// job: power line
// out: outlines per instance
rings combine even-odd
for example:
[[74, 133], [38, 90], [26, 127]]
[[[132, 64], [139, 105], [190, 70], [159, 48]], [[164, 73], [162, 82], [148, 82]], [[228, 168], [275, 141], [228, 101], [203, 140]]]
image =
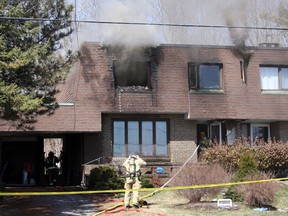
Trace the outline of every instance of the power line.
[[26, 21], [47, 22], [56, 22], [54, 21], [61, 22], [65, 21], [68, 22], [82, 23], [99, 24], [121, 25], [132, 25], [151, 26], [155, 26], [174, 27], [178, 27], [199, 28], [213, 28], [234, 29], [240, 29], [261, 30], [270, 30], [283, 31], [287, 31], [288, 29], [287, 27], [268, 27], [246, 26], [235, 26], [219, 25], [215, 25], [193, 24], [183, 24], [163, 23], [159, 23], [137, 22], [129, 22], [111, 21], [107, 21], [85, 20], [75, 20], [77, 19], [71, 20], [56, 19], [44, 18], [36, 18], [14, 17], [8, 17], [0, 16], [0, 20], [22, 21]]

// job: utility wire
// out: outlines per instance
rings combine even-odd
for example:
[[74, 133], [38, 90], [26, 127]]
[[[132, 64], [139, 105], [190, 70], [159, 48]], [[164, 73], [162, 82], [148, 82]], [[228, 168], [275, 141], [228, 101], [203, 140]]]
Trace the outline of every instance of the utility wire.
[[36, 18], [16, 17], [8, 17], [0, 16], [0, 20], [22, 21], [26, 21], [49, 22], [53, 22], [57, 21], [62, 22], [62, 21], [80, 23], [102, 24], [121, 25], [132, 25], [153, 26], [157, 26], [174, 27], [178, 27], [199, 28], [215, 28], [236, 29], [241, 29], [262, 30], [270, 30], [283, 31], [287, 31], [288, 29], [287, 27], [267, 27], [247, 26], [236, 26], [218, 25], [214, 25], [194, 24], [183, 24], [163, 23], [157, 23], [137, 22], [130, 22], [110, 21], [106, 21], [86, 20], [66, 20], [60, 19], [40, 18]]

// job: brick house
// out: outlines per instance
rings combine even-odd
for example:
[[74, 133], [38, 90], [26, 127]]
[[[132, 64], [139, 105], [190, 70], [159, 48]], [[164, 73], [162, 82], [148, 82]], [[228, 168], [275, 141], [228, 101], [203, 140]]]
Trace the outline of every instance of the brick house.
[[[81, 184], [82, 176], [82, 164], [96, 160], [101, 163], [111, 163], [114, 159], [126, 157], [131, 153], [136, 153], [149, 162], [157, 162], [168, 165], [180, 165], [190, 157], [197, 146], [200, 131], [204, 131], [209, 138], [230, 144], [238, 137], [247, 137], [253, 142], [257, 136], [265, 139], [274, 138], [278, 140], [288, 141], [288, 49], [270, 45], [243, 48], [214, 46], [168, 45], [129, 51], [119, 47], [106, 47], [96, 43], [85, 43], [81, 49], [82, 55], [79, 61], [75, 64], [64, 85], [59, 86], [60, 92], [57, 97], [59, 107], [51, 115], [39, 115], [31, 130], [19, 130], [10, 122], [1, 122], [0, 128], [1, 166], [3, 171], [4, 164], [10, 164], [3, 175], [3, 180], [9, 183], [21, 184], [23, 163], [28, 160], [35, 165], [33, 175], [38, 185], [45, 184], [45, 172], [43, 168], [45, 140], [53, 138], [61, 139], [63, 143], [63, 154], [62, 174], [65, 185]], [[198, 161], [196, 156], [193, 161]]]

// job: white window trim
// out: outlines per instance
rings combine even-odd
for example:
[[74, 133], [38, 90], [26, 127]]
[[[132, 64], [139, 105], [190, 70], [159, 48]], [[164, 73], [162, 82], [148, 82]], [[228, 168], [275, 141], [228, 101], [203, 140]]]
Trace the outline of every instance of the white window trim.
[[222, 144], [222, 126], [221, 122], [213, 122], [215, 123], [211, 123], [209, 126], [209, 132], [210, 134], [209, 135], [211, 140], [213, 141], [213, 137], [211, 137], [212, 135], [212, 126], [219, 126], [219, 144]]
[[250, 127], [250, 135], [251, 133], [250, 138], [251, 136], [250, 140], [252, 145], [253, 145], [253, 139], [254, 141], [253, 132], [253, 127], [268, 127], [268, 140], [270, 136], [270, 124], [256, 124], [258, 123], [252, 124], [251, 122]]

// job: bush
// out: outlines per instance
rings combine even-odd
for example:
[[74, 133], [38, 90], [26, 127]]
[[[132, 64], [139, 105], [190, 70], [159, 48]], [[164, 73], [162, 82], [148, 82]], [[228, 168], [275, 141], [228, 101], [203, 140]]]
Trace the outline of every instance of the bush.
[[88, 188], [90, 189], [94, 188], [98, 190], [105, 190], [122, 189], [124, 186], [124, 179], [122, 178], [118, 178], [117, 174], [115, 170], [109, 166], [102, 166], [92, 169], [90, 172], [88, 183]]
[[[246, 152], [240, 157], [239, 168], [235, 174], [234, 178], [233, 176], [233, 181], [238, 182], [238, 181], [242, 181], [249, 175], [254, 174], [259, 172], [257, 167], [258, 167], [256, 162], [254, 158], [254, 155], [250, 152]], [[241, 195], [235, 188], [235, 186], [230, 186], [225, 194], [225, 198], [228, 198], [235, 202], [238, 201], [243, 201], [243, 197]]]
[[280, 177], [287, 177], [288, 173], [288, 144], [282, 143], [284, 142], [278, 141], [280, 142], [271, 142], [265, 145], [260, 146], [257, 150], [257, 155], [256, 153], [255, 158], [258, 164], [260, 169], [266, 172], [272, 172], [275, 176]]
[[[279, 188], [279, 184], [276, 182], [260, 182], [262, 183], [245, 184], [241, 185], [237, 185], [235, 188], [237, 192], [238, 193], [243, 197], [243, 201], [248, 205], [251, 207], [268, 207], [273, 203], [275, 196], [276, 193]], [[263, 179], [269, 179], [274, 177], [270, 174], [264, 173], [256, 173], [258, 174], [253, 173], [244, 178], [245, 181], [249, 181]]]
[[207, 149], [204, 153], [202, 159], [205, 162], [213, 164], [214, 163], [218, 163], [224, 167], [226, 171], [231, 171], [236, 172], [239, 168], [239, 164], [241, 156], [246, 153], [253, 154], [259, 170], [272, 173], [278, 177], [286, 177], [288, 174], [288, 144], [280, 141], [272, 141], [268, 143], [262, 142], [258, 142], [251, 146], [244, 141], [240, 139], [236, 141], [235, 140], [235, 144], [230, 146], [226, 145], [216, 145], [213, 147]]
[[152, 182], [151, 183], [151, 179], [146, 178], [142, 178], [141, 182], [142, 186], [142, 188], [154, 188], [154, 186]]
[[224, 198], [226, 199], [230, 199], [234, 202], [241, 202], [243, 201], [243, 197], [237, 192], [234, 186], [232, 186], [228, 188], [227, 192], [225, 192]]
[[208, 163], [215, 164], [215, 163], [219, 164], [227, 171], [235, 172], [239, 167], [239, 162], [242, 154], [250, 152], [253, 152], [253, 150], [250, 146], [238, 144], [232, 146], [224, 145], [217, 145], [211, 148], [207, 149], [203, 155], [203, 161]]
[[251, 152], [247, 152], [240, 156], [240, 158], [239, 167], [235, 175], [234, 180], [235, 181], [241, 181], [247, 176], [251, 174], [257, 173], [258, 171], [258, 166], [254, 158], [254, 156]]
[[[229, 175], [225, 171], [220, 165], [206, 165], [196, 166], [191, 164], [186, 166], [182, 170], [174, 180], [173, 184], [177, 186], [203, 185], [204, 184], [213, 184], [229, 182], [230, 180]], [[179, 190], [175, 192], [186, 198], [192, 203], [200, 201], [202, 197], [212, 195], [217, 195], [221, 192], [222, 188], [220, 187], [206, 187], [208, 188], [187, 189]]]

